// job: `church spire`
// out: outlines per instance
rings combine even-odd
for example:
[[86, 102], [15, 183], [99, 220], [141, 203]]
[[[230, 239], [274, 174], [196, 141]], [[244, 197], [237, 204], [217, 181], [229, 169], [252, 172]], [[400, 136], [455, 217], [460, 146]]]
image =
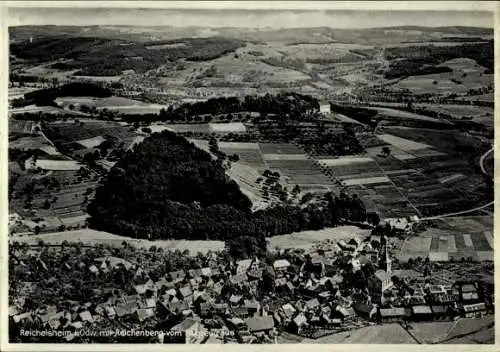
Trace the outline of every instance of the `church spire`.
[[381, 240], [381, 242], [379, 254], [379, 261], [378, 259], [379, 265], [379, 269], [386, 271], [389, 275], [391, 272], [391, 262], [392, 262], [390, 258], [387, 246], [387, 240], [385, 236], [386, 235], [382, 235]]

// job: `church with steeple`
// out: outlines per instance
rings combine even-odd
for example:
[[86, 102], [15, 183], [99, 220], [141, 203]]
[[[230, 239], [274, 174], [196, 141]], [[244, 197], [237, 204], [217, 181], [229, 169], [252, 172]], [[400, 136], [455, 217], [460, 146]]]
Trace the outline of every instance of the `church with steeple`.
[[383, 270], [389, 274], [390, 275], [392, 271], [391, 270], [391, 261], [387, 246], [387, 238], [383, 235], [382, 234], [380, 247], [378, 255], [378, 268], [379, 270]]
[[381, 242], [377, 260], [377, 269], [375, 273], [368, 279], [368, 289], [370, 293], [373, 304], [382, 302], [383, 292], [391, 288], [393, 284], [391, 280], [392, 272], [391, 264], [392, 264], [387, 246], [387, 240], [385, 236], [381, 236]]

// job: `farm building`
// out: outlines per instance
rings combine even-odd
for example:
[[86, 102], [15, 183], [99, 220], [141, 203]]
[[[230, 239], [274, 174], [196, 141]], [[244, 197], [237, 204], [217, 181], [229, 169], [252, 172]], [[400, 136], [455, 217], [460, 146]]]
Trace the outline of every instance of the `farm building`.
[[319, 106], [319, 112], [322, 114], [327, 114], [331, 113], [331, 108], [330, 103], [326, 102], [321, 102]]
[[381, 322], [387, 323], [396, 322], [400, 322], [406, 320], [410, 316], [409, 311], [408, 311], [404, 308], [383, 308], [379, 310], [379, 317]]
[[476, 303], [478, 304], [464, 305], [463, 307], [463, 311], [462, 313], [464, 317], [469, 318], [477, 317], [481, 317], [485, 315], [487, 310], [485, 303]]

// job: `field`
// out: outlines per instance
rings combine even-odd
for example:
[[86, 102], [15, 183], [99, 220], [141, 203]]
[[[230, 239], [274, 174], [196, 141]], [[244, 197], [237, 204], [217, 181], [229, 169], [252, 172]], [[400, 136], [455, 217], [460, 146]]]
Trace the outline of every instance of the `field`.
[[254, 143], [234, 142], [218, 142], [219, 149], [228, 155], [237, 154], [239, 157], [239, 163], [253, 167], [258, 170], [263, 171], [266, 167], [264, 160], [261, 153], [260, 148], [258, 143]]
[[73, 110], [69, 110], [58, 107], [52, 106], [42, 106], [30, 105], [20, 108], [13, 108], [8, 111], [14, 116], [19, 114], [30, 113], [32, 114], [37, 113], [43, 113], [57, 115], [61, 115], [77, 117], [84, 117], [89, 116], [88, 114]]
[[135, 133], [125, 126], [118, 123], [105, 121], [100, 121], [84, 120], [78, 125], [74, 123], [49, 123], [45, 132], [48, 138], [52, 140], [57, 146], [66, 146], [88, 140], [94, 141], [103, 138], [105, 139], [112, 138], [116, 139], [127, 144], [131, 143], [135, 137]]
[[461, 119], [465, 117], [472, 117], [471, 121], [482, 123], [487, 125], [492, 126], [494, 121], [494, 109], [490, 107], [486, 107], [469, 105], [464, 105], [444, 104], [440, 105], [436, 104], [416, 104], [416, 108], [425, 108], [426, 110], [433, 111], [438, 112], [436, 113], [451, 115], [455, 119]]
[[365, 237], [369, 235], [370, 230], [364, 230], [354, 226], [341, 226], [333, 228], [326, 228], [322, 230], [314, 231], [303, 231], [285, 235], [274, 236], [267, 239], [268, 241], [268, 249], [273, 250], [277, 247], [281, 249], [292, 248], [303, 248], [305, 249], [312, 248], [316, 242], [322, 242], [330, 240], [335, 242], [343, 239], [346, 240], [350, 239], [356, 236]]
[[416, 150], [425, 149], [429, 148], [429, 145], [398, 137], [393, 135], [387, 134], [384, 134], [377, 136], [385, 142], [397, 147], [403, 150], [404, 151], [411, 151]]
[[41, 136], [31, 137], [20, 137], [9, 139], [9, 148], [14, 149], [26, 150], [29, 149], [37, 149], [51, 146], [47, 140]]
[[469, 101], [473, 102], [475, 101], [492, 103], [496, 100], [495, 99], [494, 93], [487, 93], [485, 94], [477, 95], [462, 97], [456, 98], [463, 101]]
[[71, 104], [75, 106], [84, 105], [91, 107], [95, 107], [100, 110], [105, 109], [126, 114], [136, 114], [159, 113], [162, 108], [166, 110], [166, 106], [159, 104], [153, 104], [122, 97], [113, 96], [106, 98], [82, 97], [61, 97], [56, 99], [56, 103], [57, 103], [66, 108]]
[[422, 233], [405, 241], [399, 253], [398, 259], [406, 262], [410, 258], [415, 258], [419, 257], [424, 258], [429, 257], [431, 261], [440, 261], [459, 260], [463, 258], [471, 257], [475, 260], [493, 260], [493, 245], [494, 247], [492, 220], [487, 217], [455, 217], [436, 220]]
[[186, 62], [179, 65], [166, 65], [159, 68], [160, 76], [160, 84], [170, 87], [180, 87], [188, 85], [192, 85], [204, 87], [234, 87], [238, 88], [251, 87], [257, 87], [260, 85], [264, 85], [280, 87], [285, 87], [291, 84], [298, 85], [306, 81], [310, 80], [310, 76], [295, 69], [282, 67], [273, 65], [263, 62], [261, 58], [246, 53], [246, 51], [239, 49], [236, 53], [223, 56], [210, 61], [203, 62], [199, 61], [195, 62]]
[[246, 129], [242, 122], [235, 122], [233, 123], [210, 123], [208, 128], [212, 131], [210, 132], [219, 133], [242, 133], [246, 132]]
[[[15, 169], [9, 165], [10, 174], [11, 178], [9, 182], [12, 194], [9, 198], [9, 206], [11, 211], [18, 213], [26, 219], [26, 223], [32, 230], [38, 225], [43, 232], [58, 230], [60, 225], [64, 225], [68, 228], [84, 225], [87, 214], [85, 213], [87, 201], [98, 184], [96, 175], [85, 177], [79, 176], [74, 167], [61, 167], [57, 162], [71, 163], [75, 161], [52, 161], [42, 161], [51, 164], [42, 168], [48, 171], [37, 174]], [[26, 190], [28, 185], [35, 185], [31, 193], [33, 198], [30, 208], [26, 208], [27, 195]], [[34, 222], [29, 219], [43, 218], [41, 222]]]
[[478, 65], [474, 60], [462, 58], [452, 59], [441, 64], [441, 66], [449, 67], [454, 71], [444, 73], [416, 76], [412, 76], [399, 81], [393, 87], [401, 89], [408, 89], [416, 94], [425, 93], [441, 94], [464, 93], [471, 89], [479, 89], [493, 84], [495, 77], [491, 74], [485, 74], [486, 68]]
[[34, 126], [34, 122], [33, 121], [21, 120], [16, 120], [12, 118], [9, 118], [8, 127], [9, 131], [9, 135], [30, 135]]
[[331, 344], [333, 343], [340, 344], [414, 344], [418, 343], [398, 324], [395, 323], [391, 324], [376, 325], [330, 335], [315, 340], [307, 339], [303, 340], [301, 343]]
[[194, 133], [210, 133], [211, 129], [209, 125], [207, 124], [171, 124], [171, 125], [159, 127], [157, 130], [152, 129], [153, 132], [159, 132], [163, 129], [167, 129], [173, 131], [177, 133], [185, 133], [189, 132]]
[[26, 169], [37, 168], [41, 168], [42, 170], [63, 171], [75, 171], [79, 169], [82, 165], [74, 160], [55, 160], [41, 159], [37, 159], [35, 164], [33, 165], [31, 161], [28, 160], [26, 163]]
[[407, 120], [415, 120], [435, 122], [443, 122], [439, 120], [431, 117], [429, 117], [396, 109], [376, 107], [377, 112], [379, 117], [392, 118]]
[[134, 239], [128, 237], [124, 237], [105, 232], [88, 229], [82, 229], [84, 230], [69, 231], [46, 234], [42, 234], [29, 236], [10, 236], [8, 240], [13, 241], [25, 242], [32, 245], [37, 245], [39, 240], [43, 240], [45, 243], [56, 244], [60, 244], [64, 241], [75, 242], [81, 242], [85, 245], [91, 245], [93, 246], [101, 244], [108, 245], [115, 247], [122, 247], [123, 240], [137, 248], [148, 248], [152, 246], [160, 247], [166, 250], [178, 250], [183, 251], [187, 249], [193, 256], [200, 252], [205, 253], [209, 251], [221, 251], [224, 247], [224, 241], [200, 241], [178, 240], [163, 240], [153, 241]]

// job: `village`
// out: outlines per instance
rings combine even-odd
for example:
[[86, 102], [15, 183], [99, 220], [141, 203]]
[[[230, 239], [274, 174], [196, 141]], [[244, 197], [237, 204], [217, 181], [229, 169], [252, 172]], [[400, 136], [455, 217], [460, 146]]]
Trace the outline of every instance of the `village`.
[[399, 323], [405, 328], [414, 321], [453, 321], [461, 317], [478, 318], [493, 313], [493, 278], [467, 276], [471, 280], [451, 282], [433, 271], [437, 268], [426, 259], [413, 266], [392, 261], [390, 238], [373, 235], [364, 240], [353, 237], [349, 242], [328, 240], [307, 251], [298, 249], [269, 252], [265, 258], [252, 258], [234, 261], [226, 252], [199, 254], [194, 259], [179, 251], [167, 253], [153, 247], [149, 250], [137, 250], [124, 242], [122, 249], [107, 248], [103, 245], [86, 249], [79, 243], [65, 243], [57, 246], [41, 243], [37, 246], [15, 243], [11, 244], [10, 275], [15, 279], [10, 287], [9, 304], [10, 334], [22, 342], [96, 342], [113, 340], [119, 342], [194, 343], [277, 343], [281, 335], [313, 339], [376, 324]]

